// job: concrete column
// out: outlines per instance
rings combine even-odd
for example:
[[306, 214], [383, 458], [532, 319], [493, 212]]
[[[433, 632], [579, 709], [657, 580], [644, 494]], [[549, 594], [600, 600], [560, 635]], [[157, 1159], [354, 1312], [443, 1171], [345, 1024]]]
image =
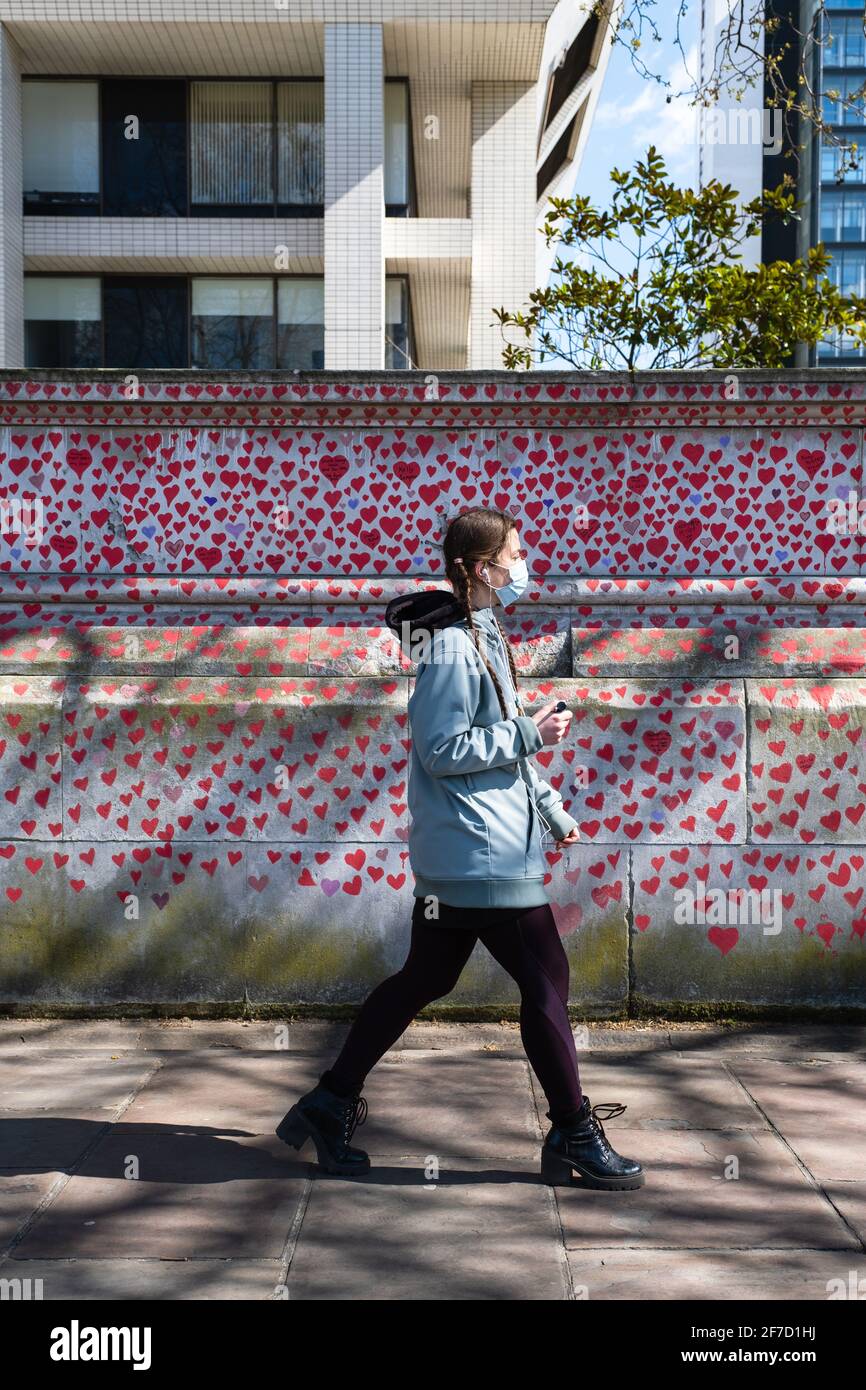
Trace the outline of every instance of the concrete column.
[[[471, 204], [472, 248], [469, 360], [470, 369], [503, 369], [502, 352], [506, 340], [491, 310], [502, 306], [514, 312], [527, 307], [528, 296], [535, 287], [536, 87], [522, 83], [476, 82], [472, 84], [472, 161]], [[514, 341], [526, 341], [516, 334]]]
[[0, 366], [17, 368], [24, 366], [23, 296], [22, 129], [21, 77], [19, 53], [5, 26], [0, 25]]
[[384, 135], [382, 25], [373, 23], [337, 23], [325, 25], [325, 197], [324, 224], [325, 312], [325, 369], [382, 369], [384, 365], [384, 189], [383, 156]]

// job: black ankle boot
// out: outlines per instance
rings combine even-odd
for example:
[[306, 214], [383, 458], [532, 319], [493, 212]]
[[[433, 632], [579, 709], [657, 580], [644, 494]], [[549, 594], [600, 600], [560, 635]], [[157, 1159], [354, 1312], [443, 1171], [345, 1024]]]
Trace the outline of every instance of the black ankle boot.
[[541, 1180], [552, 1186], [573, 1186], [610, 1190], [630, 1190], [642, 1187], [645, 1181], [645, 1174], [639, 1162], [621, 1156], [613, 1150], [606, 1138], [598, 1112], [607, 1111], [603, 1118], [610, 1119], [622, 1113], [627, 1106], [616, 1103], [603, 1103], [591, 1109], [589, 1099], [585, 1096], [577, 1120], [567, 1127], [553, 1126], [546, 1137], [542, 1151], [541, 1164]]
[[299, 1099], [282, 1120], [275, 1132], [279, 1138], [299, 1151], [310, 1137], [315, 1144], [319, 1166], [327, 1173], [349, 1176], [370, 1171], [370, 1162], [368, 1153], [349, 1144], [356, 1127], [366, 1121], [368, 1103], [358, 1094], [342, 1097], [331, 1091], [320, 1081], [314, 1089]]

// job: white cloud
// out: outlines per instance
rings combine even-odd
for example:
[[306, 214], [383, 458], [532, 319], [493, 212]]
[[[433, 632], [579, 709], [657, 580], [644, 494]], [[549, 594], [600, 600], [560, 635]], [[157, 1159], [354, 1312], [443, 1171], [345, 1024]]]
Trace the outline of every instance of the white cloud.
[[657, 103], [657, 94], [647, 82], [634, 99], [624, 104], [619, 101], [599, 101], [594, 118], [594, 125], [608, 125], [620, 128], [644, 112], [653, 109]]
[[[670, 88], [640, 76], [634, 69], [625, 49], [615, 47], [605, 82], [604, 94], [595, 113], [590, 142], [595, 144], [595, 153], [608, 153], [610, 166], [627, 167], [653, 143], [664, 159], [670, 175], [689, 184], [697, 178], [697, 152], [698, 108], [690, 104], [687, 97], [674, 96], [667, 102], [668, 91], [675, 92], [691, 86], [697, 66], [697, 48], [693, 45], [687, 50], [686, 59], [677, 49], [664, 63], [664, 51], [661, 47], [652, 68], [667, 78]], [[614, 129], [616, 133], [615, 146], [611, 145], [609, 134]]]

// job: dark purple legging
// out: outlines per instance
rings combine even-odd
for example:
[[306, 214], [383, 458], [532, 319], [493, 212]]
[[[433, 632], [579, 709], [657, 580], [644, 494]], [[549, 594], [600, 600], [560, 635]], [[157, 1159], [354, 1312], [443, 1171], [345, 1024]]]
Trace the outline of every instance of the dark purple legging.
[[425, 920], [423, 899], [415, 898], [410, 948], [402, 969], [375, 987], [359, 1011], [337, 1060], [322, 1079], [344, 1096], [359, 1091], [372, 1067], [403, 1033], [422, 1007], [453, 991], [478, 939], [518, 985], [521, 994], [520, 1029], [525, 1052], [551, 1106], [548, 1115], [554, 1123], [564, 1123], [573, 1118], [583, 1101], [573, 1035], [567, 1011], [569, 965], [549, 904], [526, 909], [494, 910], [440, 906], [440, 920]]

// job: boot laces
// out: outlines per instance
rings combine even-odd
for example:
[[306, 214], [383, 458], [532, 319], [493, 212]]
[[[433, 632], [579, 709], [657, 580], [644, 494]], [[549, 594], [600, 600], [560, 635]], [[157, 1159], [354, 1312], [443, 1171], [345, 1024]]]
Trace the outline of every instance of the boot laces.
[[346, 1106], [344, 1112], [344, 1142], [348, 1145], [357, 1126], [363, 1124], [367, 1118], [368, 1108], [366, 1099], [360, 1096], [355, 1096]]
[[588, 1119], [592, 1125], [599, 1139], [605, 1158], [609, 1158], [611, 1153], [601, 1121], [602, 1117], [598, 1112], [605, 1111], [604, 1119], [609, 1120], [623, 1113], [626, 1108], [624, 1104], [612, 1102], [598, 1104], [590, 1109]]

